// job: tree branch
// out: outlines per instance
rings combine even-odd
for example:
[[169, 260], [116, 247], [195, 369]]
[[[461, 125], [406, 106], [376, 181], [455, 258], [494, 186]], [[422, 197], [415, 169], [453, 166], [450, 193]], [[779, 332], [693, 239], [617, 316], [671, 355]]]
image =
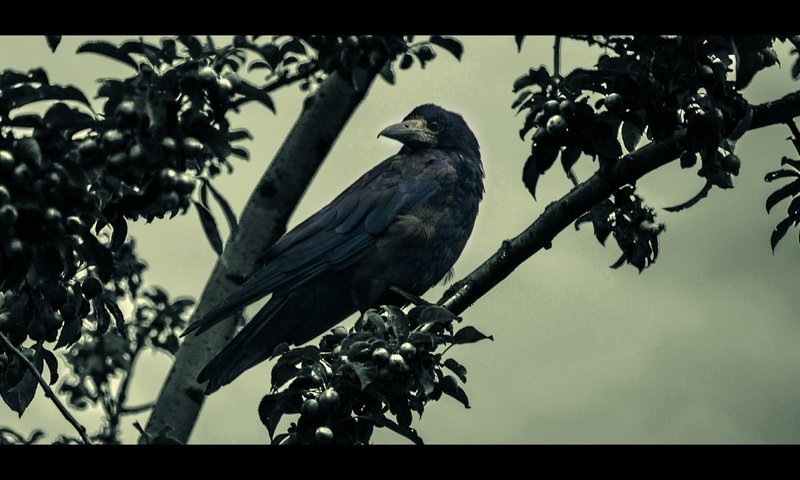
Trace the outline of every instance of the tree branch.
[[[548, 249], [555, 236], [593, 206], [606, 198], [623, 185], [632, 183], [648, 173], [674, 160], [680, 155], [685, 137], [685, 130], [680, 130], [669, 139], [649, 144], [619, 159], [606, 173], [597, 173], [573, 189], [563, 197], [547, 206], [542, 214], [528, 228], [512, 239], [504, 241], [502, 247], [491, 257], [466, 277], [452, 285], [437, 303], [458, 315], [507, 277], [523, 262], [543, 248]], [[800, 92], [794, 92], [778, 100], [755, 106], [753, 118], [749, 130], [787, 122], [800, 114]]]
[[8, 340], [5, 334], [0, 333], [0, 340], [5, 345], [6, 349], [19, 359], [26, 367], [29, 372], [33, 375], [42, 388], [46, 397], [50, 399], [55, 405], [64, 418], [70, 423], [80, 436], [84, 444], [92, 444], [92, 443], [86, 432], [86, 428], [75, 419], [58, 398], [44, 379], [34, 364]]
[[[308, 98], [298, 119], [252, 194], [242, 212], [238, 230], [229, 237], [222, 255], [218, 259], [193, 314], [193, 320], [204, 316], [210, 309], [231, 294], [256, 268], [255, 260], [285, 232], [287, 222], [340, 132], [362, 100], [384, 61], [380, 61], [369, 71], [360, 69], [353, 72], [357, 89], [336, 72], [327, 77], [314, 95]], [[205, 398], [202, 386], [196, 382], [197, 373], [230, 341], [235, 329], [235, 316], [231, 316], [200, 336], [188, 336], [176, 355], [174, 364], [164, 384], [146, 428], [147, 434], [156, 435], [167, 426], [171, 427], [170, 436], [186, 444]]]

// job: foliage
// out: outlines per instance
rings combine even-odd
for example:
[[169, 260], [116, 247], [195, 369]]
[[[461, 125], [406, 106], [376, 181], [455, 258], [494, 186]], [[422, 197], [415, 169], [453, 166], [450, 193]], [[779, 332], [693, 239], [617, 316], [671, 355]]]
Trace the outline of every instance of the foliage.
[[[407, 314], [393, 306], [367, 310], [349, 331], [340, 325], [321, 338], [319, 347], [308, 346], [291, 349], [284, 343], [278, 346], [273, 354], [278, 358], [271, 372], [272, 393], [264, 397], [259, 407], [259, 414], [275, 444], [368, 444], [375, 426], [388, 428], [420, 445], [422, 440], [411, 426], [413, 410], [421, 417], [428, 402], [439, 400], [444, 393], [469, 408], [468, 398], [456, 379], [466, 382], [466, 368], [453, 359], [443, 357], [452, 345], [471, 343], [489, 338], [473, 327], [466, 327], [454, 332], [452, 323], [461, 320], [441, 306], [425, 305], [412, 308]], [[297, 423], [293, 422], [286, 433], [274, 435], [280, 421], [287, 414], [300, 414]]]

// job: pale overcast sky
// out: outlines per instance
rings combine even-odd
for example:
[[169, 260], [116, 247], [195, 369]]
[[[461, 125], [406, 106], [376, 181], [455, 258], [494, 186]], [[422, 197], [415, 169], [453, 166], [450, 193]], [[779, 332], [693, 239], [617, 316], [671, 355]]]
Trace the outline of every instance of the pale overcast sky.
[[[667, 213], [661, 208], [682, 202], [700, 190], [704, 180], [673, 163], [639, 182], [639, 191], [667, 226], [657, 263], [640, 275], [634, 267], [608, 268], [620, 254], [614, 242], [601, 248], [587, 226], [577, 233], [570, 228], [463, 315], [465, 323], [494, 336], [495, 341], [456, 347], [449, 352], [469, 370], [466, 388], [473, 408], [468, 410], [449, 397], [429, 406], [415, 426], [427, 443], [624, 443], [681, 442], [750, 443], [800, 441], [800, 324], [796, 282], [800, 253], [794, 229], [772, 255], [768, 237], [786, 209], [783, 203], [767, 216], [763, 201], [777, 187], [763, 182], [765, 172], [776, 169], [783, 154], [796, 157], [785, 126], [775, 126], [746, 135], [737, 148], [743, 164], [734, 190], [715, 190], [696, 207], [680, 213]], [[530, 146], [517, 137], [523, 118], [513, 116], [511, 83], [531, 66], [552, 65], [552, 37], [528, 37], [520, 54], [511, 37], [462, 37], [466, 49], [461, 64], [444, 52], [424, 70], [398, 71], [396, 86], [378, 80], [338, 141], [292, 219], [291, 227], [319, 209], [368, 168], [397, 151], [397, 143], [375, 136], [385, 126], [398, 121], [418, 104], [432, 102], [462, 114], [480, 140], [486, 173], [486, 193], [472, 238], [456, 266], [456, 279], [464, 276], [535, 219], [549, 202], [563, 195], [571, 185], [557, 166], [540, 181], [535, 203], [521, 183], [521, 171]], [[169, 221], [132, 225], [130, 231], [149, 266], [145, 281], [166, 287], [172, 295], [198, 296], [215, 260], [194, 212]], [[190, 441], [197, 443], [265, 443], [269, 439], [257, 415], [257, 404], [267, 389], [270, 364], [261, 364], [208, 399]], [[94, 55], [73, 53], [86, 38], [65, 37], [57, 52], [51, 55], [42, 37], [5, 37], [0, 37], [0, 66], [22, 70], [43, 65], [53, 82], [76, 84], [93, 98], [98, 78], [130, 74], [127, 67]], [[296, 87], [276, 94], [277, 116], [259, 106], [249, 106], [232, 122], [253, 132], [250, 163], [233, 160], [237, 170], [216, 183], [238, 213], [299, 112], [303, 95]], [[42, 427], [51, 441], [58, 433], [74, 433], [40, 391], [22, 420], [0, 403], [0, 423], [24, 432]], [[141, 357], [129, 398], [132, 405], [154, 400], [171, 362], [165, 355], [152, 353]], [[789, 76], [789, 48], [777, 48], [784, 66], [760, 74], [744, 94], [753, 103], [774, 99], [800, 87]], [[564, 42], [563, 70], [592, 66], [597, 53], [573, 42]], [[99, 411], [77, 412], [76, 417], [92, 429], [99, 427]], [[375, 443], [406, 443], [391, 432], [376, 430]], [[596, 165], [584, 157], [575, 168], [580, 179], [586, 179]], [[129, 417], [122, 437], [130, 443], [137, 438]], [[443, 289], [439, 286], [425, 297], [436, 300]]]

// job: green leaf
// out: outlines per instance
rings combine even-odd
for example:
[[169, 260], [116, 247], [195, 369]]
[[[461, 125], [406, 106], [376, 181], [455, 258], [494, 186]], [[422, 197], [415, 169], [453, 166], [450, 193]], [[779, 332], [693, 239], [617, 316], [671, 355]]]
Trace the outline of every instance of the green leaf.
[[448, 357], [443, 363], [443, 365], [455, 373], [462, 382], [466, 383], [467, 379], [466, 378], [467, 371], [465, 367], [453, 359]]
[[793, 182], [778, 189], [769, 196], [766, 201], [766, 209], [768, 213], [779, 202], [788, 197], [796, 195], [800, 192], [800, 179]]
[[482, 333], [475, 328], [471, 326], [466, 326], [461, 329], [454, 334], [453, 339], [453, 344], [463, 344], [474, 343], [485, 339], [494, 340], [492, 336], [488, 336]]
[[450, 52], [456, 59], [460, 61], [462, 57], [463, 53], [463, 44], [459, 41], [451, 37], [448, 37], [436, 35], [432, 35], [429, 41], [434, 44], [439, 46]]
[[51, 49], [51, 52], [55, 52], [57, 48], [61, 41], [62, 37], [61, 35], [45, 35], [48, 47]]
[[784, 237], [792, 223], [794, 222], [795, 218], [790, 216], [783, 220], [776, 226], [771, 235], [770, 240], [772, 251], [774, 252], [775, 248], [780, 240]]
[[212, 247], [217, 254], [221, 256], [223, 249], [223, 244], [215, 221], [210, 211], [197, 201], [192, 201], [196, 208], [204, 231]]
[[466, 394], [462, 388], [458, 386], [456, 379], [450, 375], [446, 375], [441, 381], [442, 391], [446, 394], [454, 398], [463, 404], [467, 408], [471, 408], [469, 404], [468, 398]]
[[90, 41], [92, 42], [87, 42], [78, 47], [76, 53], [92, 53], [104, 56], [118, 61], [130, 66], [136, 70], [138, 70], [138, 64], [131, 56], [118, 47], [108, 42], [102, 41]]

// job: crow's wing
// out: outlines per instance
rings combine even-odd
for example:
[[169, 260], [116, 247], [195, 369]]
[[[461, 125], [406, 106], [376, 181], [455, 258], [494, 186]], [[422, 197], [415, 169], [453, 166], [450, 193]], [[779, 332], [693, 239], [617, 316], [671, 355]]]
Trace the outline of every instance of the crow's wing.
[[274, 291], [287, 291], [297, 287], [344, 262], [348, 262], [367, 252], [379, 236], [397, 216], [412, 206], [428, 199], [439, 188], [439, 182], [430, 178], [403, 178], [400, 173], [386, 168], [384, 161], [358, 180], [328, 205], [281, 238], [262, 257], [267, 263], [244, 283], [229, 297], [187, 328], [184, 335], [195, 331], [199, 334], [228, 316]]

